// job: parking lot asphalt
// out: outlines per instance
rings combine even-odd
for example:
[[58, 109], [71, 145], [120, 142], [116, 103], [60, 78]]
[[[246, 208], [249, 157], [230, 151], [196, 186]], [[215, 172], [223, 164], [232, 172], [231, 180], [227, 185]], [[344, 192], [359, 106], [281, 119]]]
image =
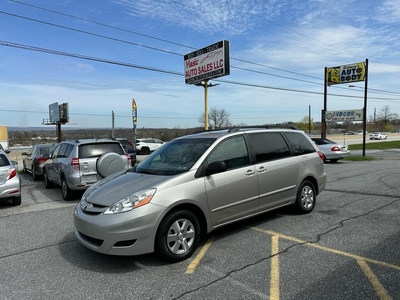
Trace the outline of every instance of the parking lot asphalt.
[[73, 209], [79, 200], [63, 201], [60, 188], [45, 189], [42, 181], [33, 181], [29, 175], [22, 174], [23, 182], [22, 206], [14, 207], [0, 202], [0, 270], [2, 277], [0, 284], [0, 299], [233, 299], [400, 299], [400, 187], [400, 154], [398, 150], [378, 152], [367, 152], [368, 156], [378, 156], [377, 160], [365, 162], [340, 161], [336, 163], [326, 163], [325, 168], [328, 178], [326, 190], [319, 195], [314, 212], [300, 216], [289, 208], [281, 209], [222, 228], [208, 235], [192, 258], [176, 264], [169, 264], [159, 260], [155, 254], [132, 257], [107, 256], [86, 249], [77, 242], [73, 232]]

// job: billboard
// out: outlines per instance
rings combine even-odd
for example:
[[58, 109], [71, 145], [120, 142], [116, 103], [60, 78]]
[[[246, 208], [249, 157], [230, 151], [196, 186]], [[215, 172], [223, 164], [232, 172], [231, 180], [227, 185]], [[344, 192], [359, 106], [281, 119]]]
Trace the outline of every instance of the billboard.
[[60, 121], [59, 108], [58, 102], [56, 102], [49, 105], [49, 121], [52, 123], [58, 122]]
[[68, 103], [64, 103], [60, 105], [59, 106], [59, 121], [64, 124], [69, 122], [69, 114]]
[[326, 111], [325, 116], [325, 121], [328, 122], [332, 122], [353, 121], [362, 121], [363, 119], [363, 109], [355, 109], [351, 110], [346, 110], [330, 111]]
[[184, 61], [185, 83], [188, 84], [193, 84], [201, 82], [205, 80], [224, 76], [230, 74], [229, 47], [229, 41], [223, 40], [216, 43], [190, 53], [184, 56]]
[[364, 81], [366, 75], [365, 68], [365, 61], [357, 63], [328, 68], [327, 69], [326, 79], [328, 85], [340, 84], [356, 82], [360, 81]]

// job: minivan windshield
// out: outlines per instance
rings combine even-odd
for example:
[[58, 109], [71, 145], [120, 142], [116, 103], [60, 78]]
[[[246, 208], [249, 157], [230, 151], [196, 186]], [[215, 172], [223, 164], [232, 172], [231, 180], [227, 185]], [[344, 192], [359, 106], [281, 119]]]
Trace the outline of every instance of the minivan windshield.
[[161, 175], [176, 175], [188, 171], [200, 157], [211, 145], [215, 140], [215, 138], [190, 138], [186, 139], [177, 139], [167, 143], [149, 156], [137, 166], [136, 171], [138, 173]]

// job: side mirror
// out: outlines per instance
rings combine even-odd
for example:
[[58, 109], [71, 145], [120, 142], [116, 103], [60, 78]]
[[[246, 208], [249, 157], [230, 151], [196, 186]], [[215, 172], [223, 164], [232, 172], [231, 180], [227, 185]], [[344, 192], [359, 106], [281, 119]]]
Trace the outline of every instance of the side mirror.
[[223, 161], [217, 161], [210, 163], [207, 168], [205, 173], [207, 177], [208, 176], [214, 174], [223, 172], [227, 170], [227, 167], [225, 162]]

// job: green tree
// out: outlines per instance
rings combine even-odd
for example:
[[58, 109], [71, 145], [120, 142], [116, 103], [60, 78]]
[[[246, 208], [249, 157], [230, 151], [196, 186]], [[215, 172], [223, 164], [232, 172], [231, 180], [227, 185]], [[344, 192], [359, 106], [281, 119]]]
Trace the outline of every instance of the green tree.
[[304, 116], [300, 121], [295, 123], [296, 127], [297, 127], [302, 130], [306, 131], [310, 131], [315, 129], [315, 124], [313, 118], [308, 117], [310, 116]]

